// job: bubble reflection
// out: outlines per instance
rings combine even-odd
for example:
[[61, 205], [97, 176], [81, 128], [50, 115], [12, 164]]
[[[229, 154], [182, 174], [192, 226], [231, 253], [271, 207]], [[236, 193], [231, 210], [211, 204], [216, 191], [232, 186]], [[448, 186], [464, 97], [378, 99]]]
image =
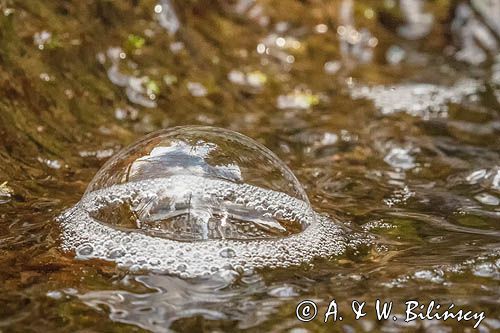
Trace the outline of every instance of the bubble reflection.
[[[269, 319], [286, 298], [298, 296], [288, 291], [291, 286], [268, 286], [258, 274], [248, 273], [235, 284], [235, 275], [220, 273], [205, 279], [186, 280], [164, 275], [151, 275], [134, 277], [133, 280], [152, 291], [144, 293], [137, 293], [124, 290], [94, 291], [78, 294], [78, 298], [87, 305], [99, 311], [102, 306], [108, 308], [110, 318], [115, 321], [134, 325], [153, 332], [171, 332], [170, 327], [176, 322], [199, 316], [206, 320], [213, 321], [235, 322], [238, 329], [248, 329], [256, 326]], [[274, 296], [270, 299], [258, 297], [267, 294]]]

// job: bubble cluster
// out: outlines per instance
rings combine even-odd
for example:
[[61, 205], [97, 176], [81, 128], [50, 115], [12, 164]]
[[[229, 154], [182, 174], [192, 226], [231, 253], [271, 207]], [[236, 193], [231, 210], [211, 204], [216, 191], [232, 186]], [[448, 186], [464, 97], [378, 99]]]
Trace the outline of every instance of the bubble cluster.
[[153, 270], [189, 277], [208, 275], [227, 269], [241, 271], [250, 269], [284, 267], [305, 263], [317, 257], [326, 257], [342, 253], [346, 247], [345, 232], [330, 220], [313, 212], [303, 189], [291, 171], [268, 149], [248, 138], [234, 132], [208, 127], [182, 127], [154, 133], [111, 158], [96, 175], [81, 200], [59, 217], [62, 228], [62, 246], [64, 250], [75, 251], [77, 258], [84, 259], [97, 258], [113, 261], [122, 267], [132, 270]]

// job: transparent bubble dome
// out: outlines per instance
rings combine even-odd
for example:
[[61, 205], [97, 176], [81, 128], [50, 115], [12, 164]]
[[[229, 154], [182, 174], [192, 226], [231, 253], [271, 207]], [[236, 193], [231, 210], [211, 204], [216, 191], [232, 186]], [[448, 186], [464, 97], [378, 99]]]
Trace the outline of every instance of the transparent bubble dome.
[[249, 138], [232, 131], [212, 127], [188, 126], [174, 128], [153, 133], [115, 155], [104, 165], [91, 182], [80, 202], [59, 217], [63, 231], [61, 244], [65, 250], [75, 250], [78, 258], [99, 258], [114, 261], [121, 266], [131, 269], [152, 269], [185, 276], [205, 275], [224, 269], [251, 269], [265, 267], [283, 267], [300, 264], [316, 258], [343, 253], [345, 243], [342, 230], [331, 221], [318, 215], [312, 210], [304, 190], [289, 168], [271, 151]]

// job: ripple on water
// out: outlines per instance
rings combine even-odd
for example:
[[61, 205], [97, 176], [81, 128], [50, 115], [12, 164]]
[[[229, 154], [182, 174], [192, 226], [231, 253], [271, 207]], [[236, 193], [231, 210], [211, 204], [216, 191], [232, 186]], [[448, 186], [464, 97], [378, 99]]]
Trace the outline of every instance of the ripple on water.
[[238, 322], [238, 327], [242, 329], [257, 326], [269, 318], [291, 293], [284, 290], [291, 286], [282, 286], [282, 290], [272, 298], [256, 299], [253, 295], [258, 294], [274, 293], [280, 287], [268, 287], [257, 274], [250, 274], [244, 277], [240, 283], [235, 284], [234, 275], [217, 274], [210, 277], [191, 280], [181, 279], [177, 277], [162, 275], [137, 276], [132, 279], [136, 282], [151, 290], [145, 293], [139, 293], [123, 290], [100, 290], [77, 294], [78, 299], [92, 308], [99, 309], [103, 306], [109, 309], [111, 318], [115, 321], [124, 323], [133, 324], [154, 332], [173, 332], [170, 328], [176, 321], [197, 316], [210, 320], [232, 320]]

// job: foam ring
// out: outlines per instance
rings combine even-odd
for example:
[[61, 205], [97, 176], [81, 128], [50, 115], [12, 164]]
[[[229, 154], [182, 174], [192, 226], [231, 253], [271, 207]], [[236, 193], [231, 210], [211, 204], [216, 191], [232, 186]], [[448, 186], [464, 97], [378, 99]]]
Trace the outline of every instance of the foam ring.
[[[58, 219], [62, 229], [62, 250], [75, 251], [78, 259], [96, 258], [115, 262], [118, 266], [132, 271], [147, 270], [189, 277], [209, 275], [220, 270], [228, 269], [243, 270], [266, 268], [287, 267], [307, 263], [314, 259], [340, 255], [345, 251], [347, 244], [345, 231], [331, 220], [312, 211], [308, 203], [283, 193], [265, 189], [246, 184], [238, 184], [212, 179], [201, 179], [197, 177], [175, 177], [168, 178], [159, 178], [121, 184], [85, 194], [77, 204], [62, 214]], [[240, 240], [228, 239], [210, 239], [202, 241], [187, 242], [148, 235], [138, 230], [122, 230], [90, 216], [110, 203], [122, 202], [131, 198], [157, 194], [167, 187], [174, 187], [180, 183], [191, 189], [194, 183], [199, 191], [211, 191], [222, 198], [229, 193], [240, 196], [246, 202], [258, 199], [267, 199], [275, 210], [285, 210], [300, 221], [304, 228], [301, 232], [280, 238]]]

